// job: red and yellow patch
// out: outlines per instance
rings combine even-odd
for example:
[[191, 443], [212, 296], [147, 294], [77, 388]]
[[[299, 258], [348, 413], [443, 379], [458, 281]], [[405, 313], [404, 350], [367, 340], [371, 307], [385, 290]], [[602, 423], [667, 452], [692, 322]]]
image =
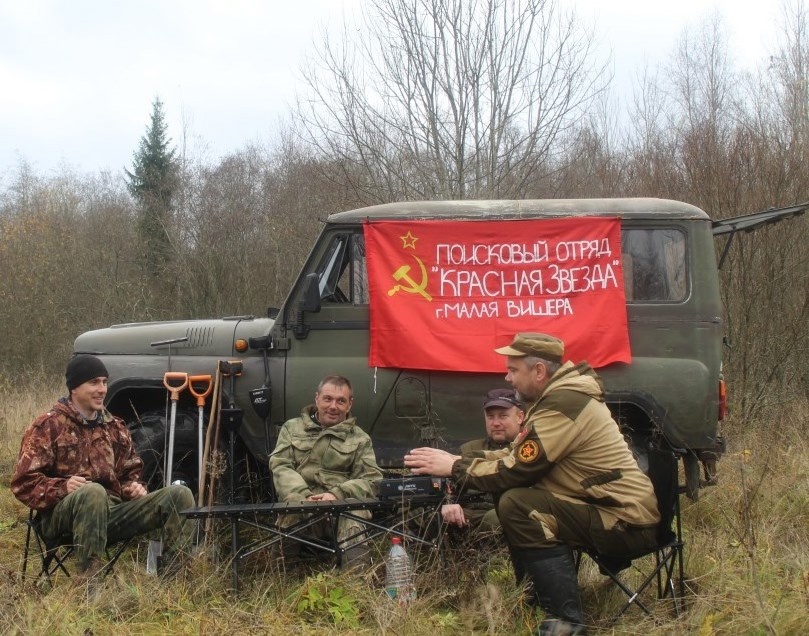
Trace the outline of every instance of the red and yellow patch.
[[523, 463], [531, 463], [537, 460], [541, 454], [540, 445], [534, 440], [527, 440], [518, 447], [516, 452], [516, 456], [519, 461]]

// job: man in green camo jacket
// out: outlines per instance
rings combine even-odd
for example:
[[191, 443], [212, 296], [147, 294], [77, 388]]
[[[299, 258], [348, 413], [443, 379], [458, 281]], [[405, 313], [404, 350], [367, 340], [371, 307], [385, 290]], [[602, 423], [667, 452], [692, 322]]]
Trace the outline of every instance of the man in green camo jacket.
[[[315, 395], [315, 402], [303, 409], [301, 415], [286, 422], [281, 429], [276, 447], [269, 459], [278, 501], [290, 503], [346, 500], [374, 497], [382, 473], [378, 466], [370, 437], [357, 424], [350, 412], [353, 401], [352, 386], [346, 377], [331, 375], [321, 379]], [[356, 545], [363, 537], [363, 525], [356, 520], [340, 518], [337, 531], [337, 541], [351, 539], [342, 564], [349, 566], [360, 565], [368, 561], [368, 553], [366, 544]], [[299, 551], [300, 543], [291, 540], [283, 542], [283, 558], [290, 559]], [[279, 527], [288, 527], [301, 520], [301, 515], [284, 515], [279, 518]], [[311, 529], [315, 535], [324, 535], [329, 529], [325, 527]], [[356, 511], [354, 515], [371, 518], [367, 511]]]

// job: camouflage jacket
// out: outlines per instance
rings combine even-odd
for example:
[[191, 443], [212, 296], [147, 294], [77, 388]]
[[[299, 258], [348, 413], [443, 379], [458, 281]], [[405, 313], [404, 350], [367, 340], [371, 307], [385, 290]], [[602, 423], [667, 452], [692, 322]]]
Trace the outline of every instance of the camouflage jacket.
[[[494, 509], [495, 505], [493, 496], [488, 494], [481, 498], [468, 503], [463, 504], [463, 509], [467, 518], [473, 526], [477, 525], [485, 512]], [[510, 442], [496, 442], [487, 436], [486, 438], [472, 440], [461, 445], [460, 450], [460, 455], [465, 455], [477, 451], [497, 451], [509, 447]], [[467, 489], [463, 491], [459, 490], [457, 494], [475, 492], [471, 489]]]
[[461, 445], [460, 450], [461, 455], [477, 451], [494, 451], [509, 447], [510, 442], [506, 442], [502, 443], [493, 441], [490, 437], [472, 440]]
[[280, 431], [277, 444], [270, 458], [270, 466], [279, 501], [301, 501], [310, 495], [328, 492], [340, 499], [374, 497], [382, 473], [377, 464], [370, 437], [356, 423], [356, 418], [350, 417], [343, 422], [323, 429], [312, 417], [315, 411], [314, 404], [303, 409], [300, 417], [287, 421]]
[[562, 500], [590, 503], [597, 508], [606, 528], [611, 528], [619, 521], [638, 526], [654, 526], [659, 520], [656, 499], [650, 480], [640, 469], [637, 463], [604, 401], [603, 388], [599, 378], [586, 363], [575, 365], [569, 362], [558, 369], [537, 401], [528, 405], [524, 427], [511, 447], [498, 451], [477, 451], [465, 455], [453, 465], [453, 477], [467, 487], [490, 492], [501, 492], [510, 488], [530, 486], [547, 490]]
[[52, 508], [67, 495], [67, 479], [76, 474], [104, 486], [108, 493], [121, 499], [126, 499], [121, 489], [128, 483], [139, 481], [143, 464], [136, 452], [129, 432], [124, 422], [104, 410], [101, 424], [88, 424], [67, 398], [62, 398], [50, 410], [33, 421], [25, 431], [11, 484], [12, 493], [25, 505], [38, 510], [47, 510]]

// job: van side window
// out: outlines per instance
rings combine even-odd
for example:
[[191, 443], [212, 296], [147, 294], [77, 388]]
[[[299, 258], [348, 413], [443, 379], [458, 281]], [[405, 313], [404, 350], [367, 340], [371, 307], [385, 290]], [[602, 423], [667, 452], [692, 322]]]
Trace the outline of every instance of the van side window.
[[321, 299], [325, 303], [333, 303], [359, 305], [365, 305], [369, 303], [364, 240], [362, 233], [339, 234], [333, 240], [321, 265], [319, 273]]
[[622, 236], [622, 250], [625, 288], [627, 302], [677, 302], [685, 300], [687, 291], [685, 236], [682, 231], [672, 228], [623, 229]]

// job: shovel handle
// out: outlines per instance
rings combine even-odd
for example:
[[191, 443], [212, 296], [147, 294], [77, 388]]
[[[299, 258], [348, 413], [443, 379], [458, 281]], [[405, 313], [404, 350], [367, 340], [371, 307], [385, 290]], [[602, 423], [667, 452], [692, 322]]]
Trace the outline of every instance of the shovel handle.
[[218, 365], [218, 370], [224, 377], [241, 376], [243, 369], [243, 364], [242, 360], [219, 360]]
[[165, 372], [163, 382], [165, 387], [171, 394], [171, 400], [175, 401], [175, 402], [179, 400], [179, 393], [187, 387], [189, 379], [187, 372]]
[[[212, 393], [213, 385], [213, 377], [210, 375], [194, 375], [188, 377], [188, 388], [191, 394], [196, 398], [197, 407], [203, 407], [205, 403], [205, 398]], [[204, 385], [204, 391], [200, 392], [195, 387], [195, 385]]]

